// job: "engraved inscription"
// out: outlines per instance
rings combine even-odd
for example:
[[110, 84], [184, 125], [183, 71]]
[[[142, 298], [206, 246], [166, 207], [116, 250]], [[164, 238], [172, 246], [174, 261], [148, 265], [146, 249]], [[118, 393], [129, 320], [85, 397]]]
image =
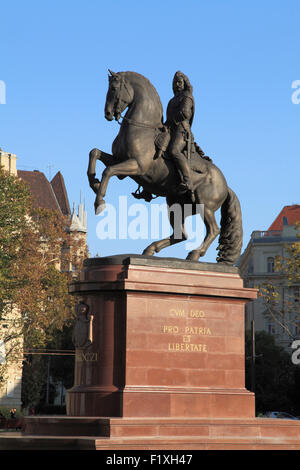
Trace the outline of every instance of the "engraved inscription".
[[190, 317], [195, 318], [204, 318], [205, 316], [205, 312], [200, 310], [201, 311], [197, 310], [191, 310], [190, 313]]
[[207, 345], [205, 344], [182, 343], [181, 343], [169, 343], [168, 345], [168, 349], [169, 351], [182, 352], [207, 352]]
[[174, 334], [178, 334], [179, 332], [179, 327], [177, 326], [172, 326], [164, 325], [163, 328], [163, 333]]
[[185, 328], [185, 332], [186, 334], [205, 335], [211, 335], [211, 331], [209, 327], [188, 326], [187, 326]]
[[76, 354], [76, 360], [79, 362], [97, 362], [98, 360], [98, 353], [92, 353], [94, 352], [86, 353], [81, 352]]
[[170, 317], [186, 317], [186, 313], [184, 309], [170, 309], [169, 313], [170, 315]]
[[175, 318], [183, 318], [189, 316], [187, 317], [194, 318], [204, 318], [205, 316], [205, 312], [201, 310], [191, 310], [188, 312], [187, 312], [183, 309], [179, 309], [172, 308], [169, 312], [169, 316]]
[[[166, 334], [182, 335], [182, 342], [168, 343], [168, 351], [179, 352], [207, 352], [207, 344], [196, 344], [192, 341], [195, 339], [195, 336], [202, 336], [211, 335], [212, 333], [210, 328], [206, 326], [189, 326], [181, 327], [177, 325], [162, 325], [162, 332]], [[173, 308], [169, 310], [169, 316], [173, 318], [184, 318], [200, 319], [205, 318], [205, 312], [202, 310], [194, 310], [186, 311], [183, 309], [177, 309]]]

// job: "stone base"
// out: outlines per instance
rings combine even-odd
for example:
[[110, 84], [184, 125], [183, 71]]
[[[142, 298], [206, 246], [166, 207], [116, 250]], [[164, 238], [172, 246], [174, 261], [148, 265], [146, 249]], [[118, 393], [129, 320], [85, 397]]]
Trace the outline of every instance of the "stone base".
[[16, 448], [21, 449], [36, 449], [107, 450], [207, 450], [300, 450], [300, 421], [254, 418], [250, 419], [168, 418], [114, 418], [74, 417], [36, 417], [25, 417], [25, 431], [23, 437], [13, 438], [0, 438], [0, 449]]
[[75, 384], [67, 393], [67, 417], [25, 417], [25, 433], [14, 441], [1, 437], [0, 448], [10, 447], [32, 449], [163, 450], [265, 449], [300, 449], [300, 421], [260, 419], [255, 418], [254, 394], [245, 389], [244, 320], [244, 304], [258, 295], [255, 289], [245, 289], [237, 268], [211, 263], [196, 263], [179, 260], [128, 255], [86, 260], [80, 280], [69, 287], [89, 308], [89, 317], [77, 319], [77, 332], [82, 342], [81, 331], [89, 331], [90, 341], [84, 349], [76, 349]]
[[153, 417], [174, 417], [247, 418], [254, 417], [254, 395], [245, 389], [244, 366], [244, 304], [257, 296], [256, 289], [245, 289], [237, 268], [214, 263], [199, 263], [173, 259], [157, 258], [134, 255], [120, 255], [105, 258], [87, 259], [80, 280], [71, 285], [70, 291], [80, 297], [89, 307], [89, 311], [93, 318], [93, 342], [83, 350], [76, 349], [75, 380], [73, 388], [67, 391], [67, 412], [68, 416]]
[[111, 392], [104, 392], [100, 389], [79, 387], [69, 392], [68, 410], [71, 416], [78, 416], [78, 413], [71, 411], [83, 409], [86, 416], [94, 416], [97, 409], [97, 416], [123, 417], [187, 417], [191, 418], [205, 416], [212, 418], [220, 416], [224, 418], [254, 417], [255, 403], [255, 396], [246, 389], [238, 389], [208, 388], [204, 390], [198, 387], [190, 388], [170, 387], [128, 386], [123, 390]]

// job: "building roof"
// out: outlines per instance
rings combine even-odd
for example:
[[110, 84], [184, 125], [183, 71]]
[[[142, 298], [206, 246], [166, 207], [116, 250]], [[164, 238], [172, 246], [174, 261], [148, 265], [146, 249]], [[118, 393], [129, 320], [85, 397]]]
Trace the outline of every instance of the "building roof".
[[67, 216], [72, 214], [71, 213], [67, 194], [63, 176], [62, 175], [59, 170], [51, 181], [51, 185], [55, 194], [60, 207], [63, 214]]
[[[65, 201], [61, 208], [60, 204], [62, 199], [62, 191], [60, 187], [61, 181], [60, 177], [57, 178], [53, 187], [51, 184], [42, 172], [36, 170], [34, 171], [28, 171], [18, 170], [17, 173], [20, 178], [26, 182], [29, 186], [33, 201], [34, 206], [37, 207], [53, 210], [57, 210], [60, 212], [65, 213], [66, 207]], [[59, 194], [57, 198], [54, 188], [54, 186]], [[53, 180], [56, 178], [54, 176]]]
[[284, 206], [283, 208], [279, 214], [269, 228], [268, 231], [275, 230], [282, 230], [284, 225], [288, 225], [291, 226], [296, 224], [296, 222], [300, 222], [300, 205], [294, 204], [296, 205]]

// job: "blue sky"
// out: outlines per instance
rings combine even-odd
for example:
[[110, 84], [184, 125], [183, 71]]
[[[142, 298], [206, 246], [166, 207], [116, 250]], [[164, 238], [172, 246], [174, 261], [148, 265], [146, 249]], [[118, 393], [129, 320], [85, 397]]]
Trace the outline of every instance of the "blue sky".
[[[179, 69], [187, 74], [194, 88], [196, 110], [193, 128], [195, 139], [223, 172], [231, 188], [237, 193], [242, 206], [244, 226], [244, 249], [253, 230], [267, 229], [284, 205], [299, 204], [300, 106], [292, 103], [292, 82], [300, 79], [300, 64], [299, 60], [300, 30], [299, 26], [300, 2], [295, 0], [283, 1], [189, 0], [158, 0], [58, 1], [12, 0], [1, 4], [0, 65], [0, 79], [6, 83], [6, 105], [0, 105], [0, 145], [4, 150], [17, 154], [19, 169], [43, 171], [47, 175], [62, 171], [71, 203], [79, 202], [80, 190], [88, 212], [88, 241], [91, 254], [141, 253], [148, 242], [144, 240], [98, 240], [95, 227], [100, 219], [94, 216], [94, 195], [88, 185], [86, 174], [89, 150], [96, 147], [109, 152], [111, 144], [119, 129], [118, 124], [104, 120], [103, 111], [107, 86], [107, 68], [117, 71], [132, 70], [145, 75], [157, 89], [165, 111], [172, 94], [171, 84], [174, 72]], [[107, 203], [116, 203], [118, 197], [134, 191], [137, 185], [128, 178], [120, 182], [115, 176], [110, 183], [106, 198]], [[186, 247], [182, 244], [162, 251], [161, 256], [186, 257]], [[203, 260], [215, 261], [215, 242]], [[97, 168], [99, 176], [104, 167], [99, 163]]]

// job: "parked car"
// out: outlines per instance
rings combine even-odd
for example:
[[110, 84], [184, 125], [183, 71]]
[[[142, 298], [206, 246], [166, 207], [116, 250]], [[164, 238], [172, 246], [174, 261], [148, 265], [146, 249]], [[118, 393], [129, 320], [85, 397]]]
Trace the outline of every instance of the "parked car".
[[271, 411], [264, 413], [263, 417], [265, 418], [286, 419], [298, 420], [299, 418], [289, 414], [290, 413], [275, 411]]

